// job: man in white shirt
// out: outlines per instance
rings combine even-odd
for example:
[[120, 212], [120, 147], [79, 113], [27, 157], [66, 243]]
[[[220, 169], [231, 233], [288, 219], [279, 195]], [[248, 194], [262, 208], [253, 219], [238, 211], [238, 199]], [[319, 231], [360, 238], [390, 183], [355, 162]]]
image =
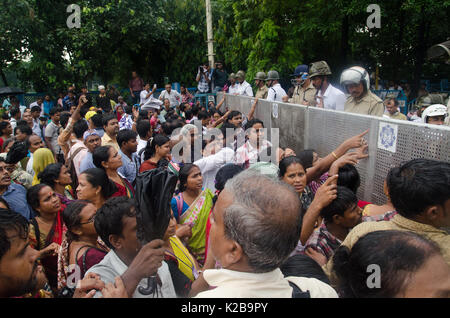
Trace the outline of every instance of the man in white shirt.
[[165, 85], [165, 90], [161, 92], [160, 97], [159, 95], [159, 100], [164, 101], [164, 99], [168, 99], [170, 101], [170, 105], [172, 108], [177, 106], [179, 105], [181, 101], [181, 97], [180, 93], [175, 90], [172, 90], [171, 85], [170, 83], [169, 83]]
[[138, 134], [138, 144], [136, 152], [137, 154], [141, 159], [141, 164], [143, 161], [143, 153], [146, 147], [148, 142], [151, 138], [152, 134], [151, 126], [149, 120], [138, 120], [138, 121], [136, 125], [136, 130]]
[[39, 107], [41, 111], [40, 116], [44, 116], [44, 112], [43, 97], [38, 97], [36, 101], [30, 104], [29, 107], [30, 109], [35, 106], [38, 106]]
[[231, 94], [235, 95], [238, 94], [239, 83], [236, 83], [236, 75], [233, 73], [231, 73], [229, 77], [230, 84], [231, 84], [228, 89], [228, 93]]
[[199, 293], [197, 298], [286, 298], [299, 297], [299, 293], [314, 297], [332, 297], [337, 298], [337, 293], [332, 287], [314, 278], [294, 277], [284, 277], [279, 267], [283, 264], [297, 244], [301, 229], [300, 200], [298, 196], [290, 186], [277, 179], [272, 178], [253, 170], [248, 169], [235, 176], [227, 182], [224, 189], [220, 194], [211, 215], [210, 246], [211, 252], [214, 257], [221, 265], [222, 269], [208, 269], [203, 272], [203, 277], [207, 283], [216, 288]]
[[88, 152], [88, 149], [84, 143], [84, 133], [88, 130], [88, 126], [87, 122], [83, 120], [79, 120], [74, 124], [73, 128], [73, 132], [76, 138], [74, 143], [69, 150], [68, 155], [67, 162], [73, 159], [73, 162], [77, 177], [79, 177], [80, 173], [80, 169], [81, 163]]
[[237, 93], [240, 95], [253, 97], [253, 91], [251, 86], [245, 79], [245, 72], [243, 71], [238, 71], [236, 75], [237, 80], [239, 83], [238, 89]]
[[310, 72], [310, 79], [312, 80], [313, 86], [317, 89], [317, 93], [316, 97], [317, 107], [336, 110], [340, 111], [344, 111], [344, 106], [347, 99], [344, 93], [330, 84], [328, 76], [332, 74], [329, 65], [324, 61], [318, 61], [311, 64], [309, 68]]
[[163, 104], [160, 100], [156, 99], [153, 95], [156, 90], [156, 85], [154, 85], [152, 90], [150, 92], [150, 83], [146, 83], [142, 92], [141, 90], [140, 97], [140, 103], [141, 109], [146, 110], [150, 108], [155, 108], [159, 109], [162, 104]]
[[279, 78], [280, 80], [279, 73], [276, 71], [272, 70], [268, 72], [267, 80], [267, 85], [269, 88], [267, 98], [268, 101], [275, 101], [282, 102], [283, 98], [283, 97], [287, 95], [285, 91], [281, 86], [279, 83]]
[[[94, 273], [100, 276], [100, 279], [106, 284], [115, 282], [115, 278], [119, 276], [122, 280], [126, 289], [128, 296], [134, 298], [173, 298], [177, 297], [169, 269], [167, 264], [164, 260], [165, 249], [164, 248], [164, 241], [157, 239], [150, 242], [143, 246], [139, 242], [137, 238], [137, 227], [136, 214], [133, 200], [126, 197], [117, 197], [109, 199], [96, 213], [95, 220], [96, 230], [100, 237], [111, 250], [103, 259], [101, 262], [91, 267], [87, 272], [85, 276], [89, 273]], [[156, 288], [148, 295], [142, 291], [147, 288], [147, 278], [153, 276], [156, 281]], [[101, 292], [97, 291], [94, 297], [98, 298], [102, 296]]]

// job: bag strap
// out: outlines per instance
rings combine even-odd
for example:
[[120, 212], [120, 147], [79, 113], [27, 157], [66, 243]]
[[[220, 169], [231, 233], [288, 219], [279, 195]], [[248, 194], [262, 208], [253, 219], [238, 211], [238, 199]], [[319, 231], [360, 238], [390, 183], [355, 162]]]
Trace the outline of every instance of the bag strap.
[[79, 147], [68, 159], [69, 163], [70, 161], [74, 161], [73, 160], [80, 151], [83, 150], [83, 147]]

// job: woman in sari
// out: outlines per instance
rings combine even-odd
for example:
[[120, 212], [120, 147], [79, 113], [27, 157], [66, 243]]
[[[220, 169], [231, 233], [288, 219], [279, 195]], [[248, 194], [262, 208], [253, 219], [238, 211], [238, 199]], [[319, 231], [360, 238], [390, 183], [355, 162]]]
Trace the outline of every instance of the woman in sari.
[[27, 202], [33, 209], [37, 216], [30, 221], [30, 227], [29, 234], [30, 246], [34, 248], [40, 252], [40, 260], [43, 267], [50, 286], [55, 291], [57, 287], [57, 252], [63, 240], [66, 230], [61, 214], [65, 207], [60, 201], [59, 197], [55, 193], [48, 185], [43, 184], [39, 184], [30, 188], [27, 192]]
[[117, 188], [115, 184], [109, 179], [106, 173], [103, 169], [95, 168], [91, 168], [82, 172], [79, 177], [79, 183], [77, 189], [76, 188], [78, 200], [85, 200], [89, 201], [94, 204], [97, 210], [101, 208], [107, 199], [113, 196], [117, 192]]
[[78, 265], [80, 272], [80, 279], [84, 276], [87, 270], [94, 265], [98, 264], [102, 260], [109, 250], [99, 238], [94, 226], [94, 221], [97, 209], [91, 202], [83, 200], [77, 200], [70, 203], [64, 211], [62, 216], [67, 228], [66, 237], [63, 241], [61, 248], [58, 254], [58, 288], [61, 292], [65, 288], [70, 290], [71, 293], [75, 290], [74, 286], [68, 286], [67, 279], [75, 270], [71, 265]]
[[47, 148], [41, 148], [36, 150], [33, 154], [33, 169], [35, 173], [33, 179], [32, 185], [35, 185], [40, 183], [38, 176], [47, 166], [53, 163], [55, 163], [55, 159], [53, 154], [52, 151]]
[[204, 265], [205, 256], [206, 226], [213, 203], [213, 194], [208, 188], [202, 191], [203, 179], [200, 170], [195, 164], [186, 164], [179, 170], [179, 189], [180, 193], [172, 199], [171, 206], [175, 217], [179, 224], [191, 226], [192, 235], [189, 239], [187, 244], [190, 250], [200, 265]]
[[93, 153], [93, 162], [96, 167], [104, 170], [111, 181], [115, 184], [117, 188], [117, 192], [112, 195], [112, 197], [121, 196], [128, 196], [129, 198], [133, 198], [135, 194], [135, 191], [132, 185], [124, 178], [118, 173], [117, 169], [123, 165], [121, 157], [118, 152], [114, 147], [110, 146], [102, 146], [95, 149]]
[[72, 179], [67, 167], [60, 163], [55, 163], [47, 166], [38, 176], [40, 183], [46, 184], [50, 186], [54, 191], [56, 195], [60, 198], [61, 202], [66, 205], [74, 200], [74, 195], [70, 186], [72, 182]]

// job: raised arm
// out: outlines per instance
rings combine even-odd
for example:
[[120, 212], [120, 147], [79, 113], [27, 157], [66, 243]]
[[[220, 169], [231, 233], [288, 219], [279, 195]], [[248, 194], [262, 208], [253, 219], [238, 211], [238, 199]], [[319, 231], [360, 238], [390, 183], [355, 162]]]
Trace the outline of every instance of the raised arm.
[[257, 104], [259, 99], [257, 98], [255, 98], [254, 102], [251, 108], [247, 117], [249, 121], [252, 120], [256, 109]]
[[216, 109], [219, 110], [224, 103], [225, 101], [225, 99], [226, 97], [224, 93], [223, 97], [219, 103], [217, 104]]
[[[320, 177], [324, 173], [329, 170], [332, 163], [340, 157], [344, 155], [347, 151], [353, 148], [357, 148], [363, 146], [365, 143], [363, 136], [367, 134], [370, 130], [367, 130], [346, 140], [342, 143], [332, 152], [325, 157], [320, 160], [316, 166], [307, 169], [307, 184], [314, 180]], [[358, 159], [366, 158], [369, 155], [365, 154], [359, 153]]]

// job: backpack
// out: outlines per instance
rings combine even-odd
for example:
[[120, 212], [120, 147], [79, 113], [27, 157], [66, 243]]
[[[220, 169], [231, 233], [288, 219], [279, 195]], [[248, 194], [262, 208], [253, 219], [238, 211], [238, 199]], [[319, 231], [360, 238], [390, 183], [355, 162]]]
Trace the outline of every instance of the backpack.
[[76, 189], [78, 186], [78, 178], [73, 160], [80, 151], [83, 150], [83, 147], [79, 147], [68, 159], [67, 162], [68, 160], [67, 168], [72, 178], [72, 182], [71, 186], [74, 193], [75, 194], [76, 193]]

